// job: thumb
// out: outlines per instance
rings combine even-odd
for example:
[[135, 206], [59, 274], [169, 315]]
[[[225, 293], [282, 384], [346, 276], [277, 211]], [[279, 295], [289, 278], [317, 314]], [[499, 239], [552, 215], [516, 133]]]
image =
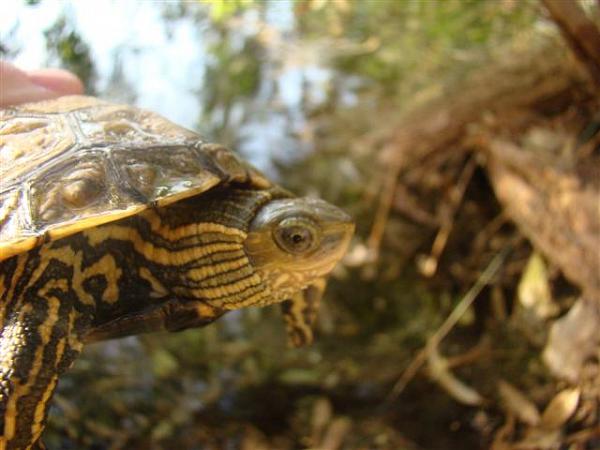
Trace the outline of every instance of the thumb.
[[0, 61], [0, 107], [28, 102], [52, 99], [64, 95], [83, 93], [83, 85], [79, 79], [73, 74], [67, 71], [56, 69], [44, 69], [26, 72], [5, 61]]

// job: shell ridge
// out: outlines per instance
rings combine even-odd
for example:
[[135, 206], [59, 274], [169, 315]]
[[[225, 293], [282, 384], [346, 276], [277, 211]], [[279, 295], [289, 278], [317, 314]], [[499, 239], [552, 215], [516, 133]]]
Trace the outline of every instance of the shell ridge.
[[[0, 126], [22, 125], [15, 121], [40, 120], [41, 126], [30, 129], [23, 126], [19, 135], [7, 134], [8, 143], [19, 151], [5, 153], [7, 180], [1, 180], [0, 195], [3, 199], [13, 196], [19, 199], [8, 210], [5, 222], [10, 225], [0, 227], [0, 259], [32, 249], [44, 240], [58, 239], [86, 229], [134, 215], [148, 208], [168, 205], [192, 196], [200, 195], [218, 185], [238, 185], [250, 188], [262, 188], [246, 164], [233, 152], [220, 145], [207, 143], [197, 133], [183, 128], [156, 114], [132, 106], [111, 104], [89, 97], [80, 96], [23, 105], [0, 112]], [[11, 174], [10, 167], [19, 165], [21, 170]]]
[[81, 123], [83, 119], [80, 114], [81, 109], [80, 110], [72, 111], [66, 114], [66, 121], [75, 138], [75, 142], [73, 146], [79, 148], [90, 145], [92, 143], [87, 135], [86, 135], [81, 126]]

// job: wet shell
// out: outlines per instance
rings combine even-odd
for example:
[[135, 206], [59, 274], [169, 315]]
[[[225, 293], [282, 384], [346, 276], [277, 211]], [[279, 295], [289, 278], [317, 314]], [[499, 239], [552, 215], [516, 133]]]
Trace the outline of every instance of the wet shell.
[[264, 189], [271, 183], [255, 169], [243, 162], [231, 151], [219, 145], [205, 143], [198, 134], [176, 125], [156, 114], [130, 106], [114, 104], [84, 96], [68, 96], [55, 100], [26, 104], [0, 111], [0, 261], [28, 250], [46, 241], [61, 238], [85, 229], [133, 215], [153, 205], [167, 205], [184, 198], [199, 195], [218, 184], [229, 183]]

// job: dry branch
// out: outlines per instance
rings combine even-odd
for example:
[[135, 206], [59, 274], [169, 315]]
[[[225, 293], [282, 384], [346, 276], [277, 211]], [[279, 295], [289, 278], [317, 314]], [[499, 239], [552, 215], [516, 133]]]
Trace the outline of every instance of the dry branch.
[[491, 65], [460, 85], [443, 94], [440, 98], [417, 109], [408, 112], [398, 125], [390, 140], [383, 158], [387, 164], [399, 166], [401, 172], [407, 168], [418, 164], [432, 154], [441, 151], [445, 151], [464, 140], [468, 132], [478, 124], [492, 122], [495, 128], [509, 128], [513, 130], [527, 127], [534, 117], [531, 113], [542, 109], [561, 107], [570, 102], [574, 95], [584, 97], [590, 93], [587, 77], [578, 67], [574, 67], [568, 53], [559, 45], [543, 47], [534, 53], [517, 55], [504, 62]]
[[[392, 140], [395, 144], [393, 156], [387, 155], [388, 160], [395, 158], [399, 168], [407, 168], [424, 161], [436, 152], [454, 152], [462, 148], [479, 148], [486, 156], [485, 167], [497, 197], [508, 216], [528, 239], [537, 247], [575, 284], [600, 303], [600, 188], [599, 183], [583, 179], [577, 168], [582, 165], [595, 177], [600, 176], [600, 164], [590, 156], [589, 161], [574, 161], [572, 167], [562, 167], [561, 162], [548, 150], [546, 159], [538, 158], [503, 137], [521, 135], [532, 126], [548, 121], [548, 113], [569, 111], [575, 103], [600, 104], [600, 96], [597, 89], [589, 84], [589, 80], [579, 69], [569, 62], [569, 55], [558, 45], [550, 50], [546, 49], [528, 58], [519, 58], [519, 62], [490, 68], [466, 84], [454, 95], [446, 96], [436, 103], [427, 105], [407, 117]], [[572, 155], [575, 160], [583, 156]]]
[[507, 141], [493, 140], [488, 147], [488, 172], [497, 197], [504, 206], [507, 213], [519, 227], [522, 233], [554, 263], [559, 267], [566, 277], [581, 288], [590, 297], [600, 300], [600, 190], [592, 183], [587, 183], [571, 170], [560, 170], [548, 162], [534, 156]]
[[576, 57], [582, 62], [587, 69], [591, 77], [599, 88], [600, 86], [600, 32], [594, 23], [587, 17], [585, 13], [579, 5], [577, 1], [553, 0], [542, 0], [553, 19], [561, 30], [565, 40], [571, 48]]

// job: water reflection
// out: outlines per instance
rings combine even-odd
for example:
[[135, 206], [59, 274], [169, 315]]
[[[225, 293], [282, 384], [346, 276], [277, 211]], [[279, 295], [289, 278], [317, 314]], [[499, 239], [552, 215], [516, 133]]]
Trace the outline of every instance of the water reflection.
[[[156, 111], [177, 123], [196, 130], [208, 138], [234, 147], [260, 168], [274, 174], [273, 158], [287, 160], [311, 148], [306, 129], [305, 108], [325, 100], [331, 72], [313, 59], [300, 62], [288, 53], [297, 37], [294, 32], [293, 1], [268, 2], [259, 8], [247, 9], [227, 23], [215, 23], [210, 20], [210, 8], [205, 4], [126, 1], [97, 2], [91, 15], [88, 2], [43, 1], [33, 5], [19, 3], [0, 18], [0, 27], [9, 58], [26, 68], [60, 64], [78, 72], [86, 82], [88, 91], [110, 100], [134, 104]], [[14, 58], [9, 52], [18, 49]], [[286, 40], [286, 46], [276, 45]], [[63, 54], [56, 49], [63, 46]]]

